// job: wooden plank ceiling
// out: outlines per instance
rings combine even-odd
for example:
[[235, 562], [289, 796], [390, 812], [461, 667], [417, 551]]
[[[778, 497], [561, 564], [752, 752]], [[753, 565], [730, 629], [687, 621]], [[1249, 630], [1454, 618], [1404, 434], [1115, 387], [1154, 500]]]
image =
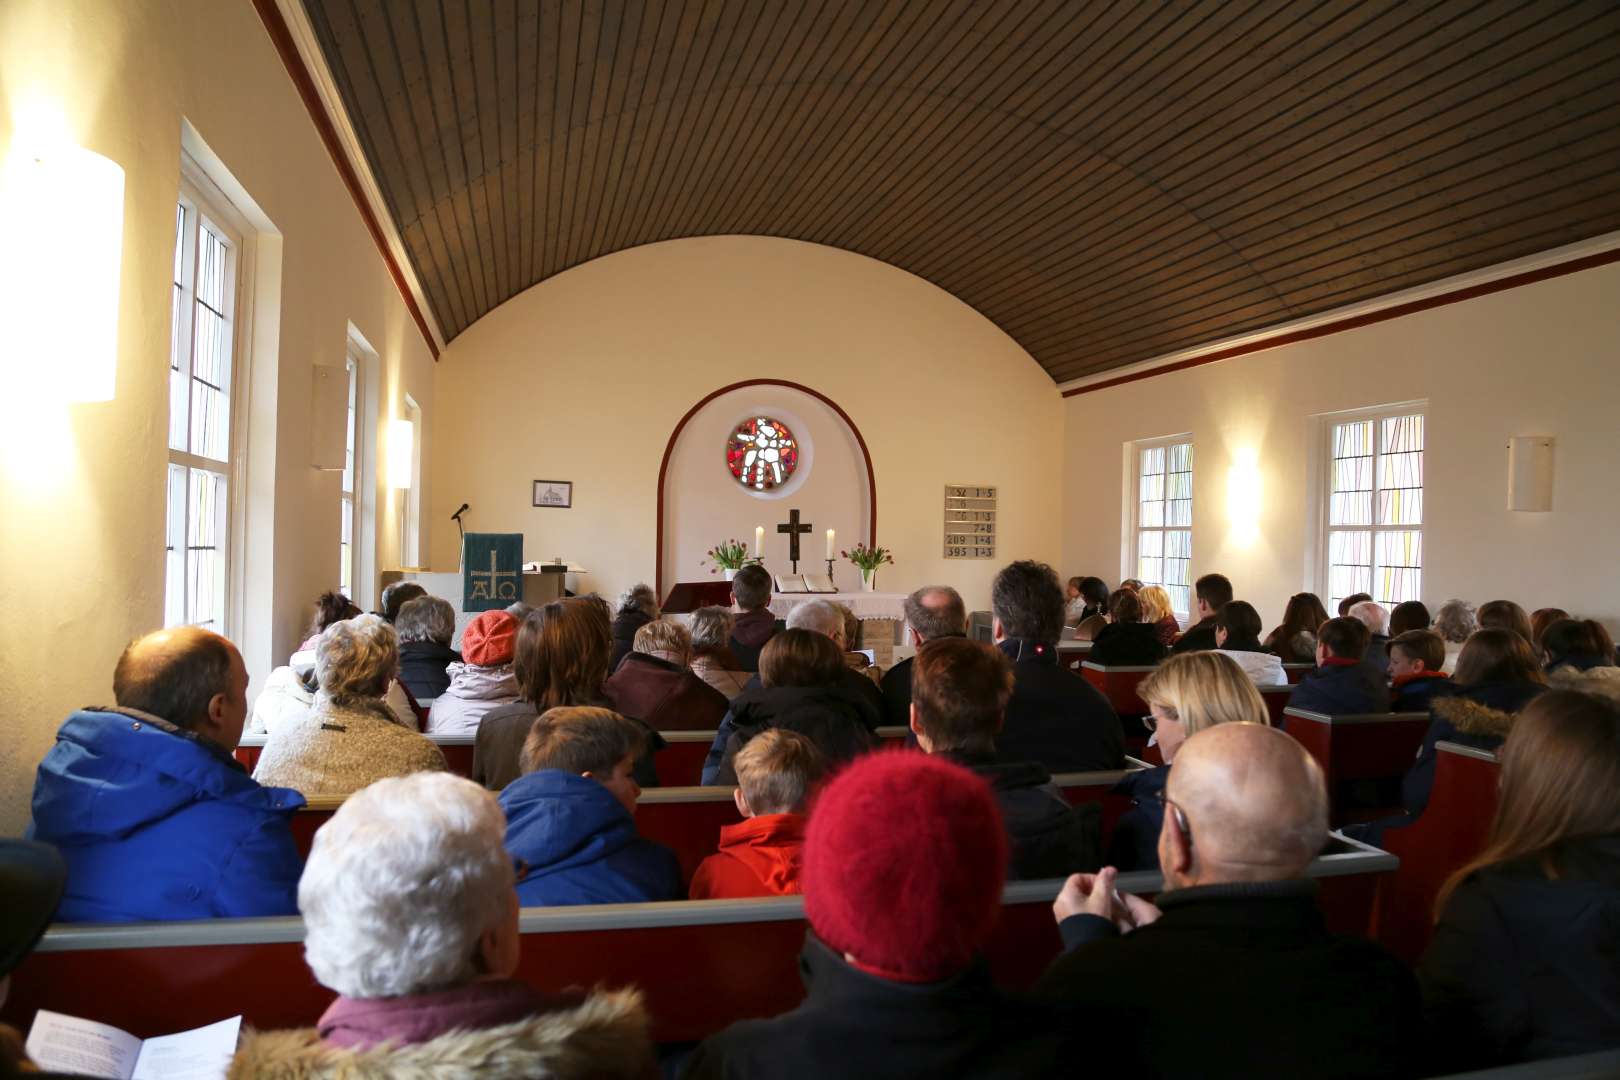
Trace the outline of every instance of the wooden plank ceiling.
[[855, 251], [913, 272], [971, 304], [1017, 340], [1060, 382], [1620, 229], [1620, 6], [1610, 0], [1381, 0], [1080, 3], [1073, 0], [608, 0], [587, 3], [502, 0], [304, 0], [320, 43], [437, 320], [448, 339], [520, 290], [605, 253], [670, 238], [735, 233], [790, 237]]

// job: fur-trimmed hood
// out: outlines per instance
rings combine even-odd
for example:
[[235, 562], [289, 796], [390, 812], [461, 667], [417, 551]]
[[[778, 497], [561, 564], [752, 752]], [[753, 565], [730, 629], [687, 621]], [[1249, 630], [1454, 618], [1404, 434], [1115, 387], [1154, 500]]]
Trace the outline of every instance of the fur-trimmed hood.
[[1433, 701], [1433, 710], [1436, 715], [1450, 723], [1458, 732], [1471, 735], [1505, 738], [1512, 726], [1513, 714], [1487, 706], [1466, 698], [1444, 698]]
[[1461, 685], [1449, 681], [1435, 685], [1431, 699], [1432, 712], [1438, 718], [1447, 722], [1460, 734], [1486, 738], [1505, 738], [1510, 732], [1515, 715], [1547, 687], [1532, 683], [1483, 683], [1471, 685]]
[[576, 1007], [544, 1012], [513, 1023], [476, 1030], [454, 1030], [427, 1041], [403, 1046], [384, 1044], [361, 1050], [324, 1044], [315, 1028], [268, 1032], [246, 1030], [227, 1075], [230, 1080], [340, 1080], [455, 1080], [462, 1077], [498, 1080], [571, 1080], [575, 1078], [643, 1077], [656, 1074], [646, 1018], [639, 990], [597, 991]]
[[1551, 688], [1559, 690], [1570, 690], [1605, 697], [1620, 705], [1620, 666], [1594, 666], [1583, 671], [1572, 667], [1561, 667], [1549, 673], [1548, 677]]

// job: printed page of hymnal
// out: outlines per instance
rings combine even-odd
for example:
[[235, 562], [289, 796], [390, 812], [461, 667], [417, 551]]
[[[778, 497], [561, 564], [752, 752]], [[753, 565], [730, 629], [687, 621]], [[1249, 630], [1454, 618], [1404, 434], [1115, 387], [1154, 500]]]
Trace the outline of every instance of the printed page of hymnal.
[[37, 1014], [26, 1041], [26, 1054], [43, 1069], [118, 1080], [223, 1080], [238, 1044], [242, 1020], [239, 1016], [185, 1032], [142, 1040], [113, 1026], [42, 1009]]
[[775, 575], [775, 591], [779, 593], [803, 593], [812, 591], [807, 584], [805, 575], [789, 574], [787, 575]]
[[803, 576], [808, 592], [815, 593], [836, 593], [837, 589], [829, 575], [825, 574], [808, 573]]

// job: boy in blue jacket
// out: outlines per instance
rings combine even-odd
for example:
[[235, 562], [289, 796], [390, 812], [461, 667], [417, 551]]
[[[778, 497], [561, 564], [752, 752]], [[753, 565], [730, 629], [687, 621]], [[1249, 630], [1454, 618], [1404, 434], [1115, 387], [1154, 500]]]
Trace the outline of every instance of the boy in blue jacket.
[[297, 791], [258, 785], [232, 756], [246, 720], [248, 675], [238, 650], [223, 637], [193, 626], [150, 633], [128, 646], [113, 673], [116, 707], [83, 708], [67, 720], [39, 767], [32, 802], [32, 837], [57, 847], [68, 866], [67, 887], [56, 917], [62, 921], [174, 920], [296, 914], [296, 888], [302, 867], [288, 824], [305, 800]]
[[524, 866], [516, 889], [523, 906], [554, 906], [675, 900], [686, 898], [678, 861], [671, 849], [638, 836], [633, 816], [640, 788], [633, 776], [635, 761], [645, 751], [646, 731], [642, 725], [605, 708], [568, 706], [550, 709], [535, 720], [520, 757], [523, 774], [503, 789], [498, 800], [507, 818], [507, 850]]
[[1342, 616], [1324, 622], [1318, 631], [1317, 666], [1294, 688], [1288, 703], [1292, 707], [1333, 715], [1355, 715], [1389, 712], [1390, 703], [1388, 683], [1382, 671], [1366, 663], [1364, 657], [1371, 633], [1359, 619]]

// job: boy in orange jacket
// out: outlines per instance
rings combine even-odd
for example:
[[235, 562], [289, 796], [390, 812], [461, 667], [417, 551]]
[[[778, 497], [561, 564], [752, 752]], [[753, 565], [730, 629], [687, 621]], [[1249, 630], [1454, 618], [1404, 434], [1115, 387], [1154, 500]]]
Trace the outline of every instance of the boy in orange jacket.
[[790, 730], [769, 729], [753, 737], [736, 755], [734, 765], [739, 784], [734, 794], [737, 809], [745, 821], [721, 828], [719, 852], [706, 858], [695, 871], [690, 888], [691, 899], [747, 898], [800, 893], [799, 879], [806, 820], [804, 812], [811, 791], [825, 772], [825, 759], [813, 743], [806, 737]]

